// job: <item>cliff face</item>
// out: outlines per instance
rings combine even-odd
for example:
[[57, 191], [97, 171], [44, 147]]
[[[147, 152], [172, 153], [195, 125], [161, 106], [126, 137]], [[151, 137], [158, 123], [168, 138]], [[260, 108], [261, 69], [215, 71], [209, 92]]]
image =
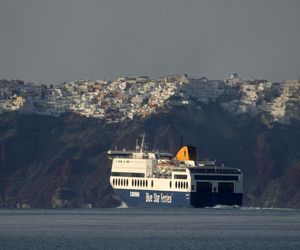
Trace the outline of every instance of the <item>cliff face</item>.
[[7, 113], [0, 116], [0, 207], [13, 207], [19, 204], [28, 204], [32, 207], [82, 207], [86, 206], [107, 207], [119, 205], [119, 201], [110, 187], [108, 180], [110, 172], [111, 163], [106, 156], [106, 150], [117, 147], [130, 149], [135, 147], [135, 141], [141, 133], [146, 132], [148, 142], [153, 149], [162, 149], [176, 154], [183, 136], [183, 143], [192, 144], [197, 147], [198, 158], [203, 159], [210, 158], [222, 162], [227, 166], [238, 167], [243, 170], [245, 182], [245, 205], [292, 207], [300, 207], [299, 187], [300, 135], [300, 124], [293, 124], [287, 127], [276, 126], [271, 129], [264, 126], [259, 121], [247, 116], [232, 117], [217, 106], [207, 106], [200, 110], [188, 106], [160, 112], [145, 119], [134, 119], [133, 121], [116, 124], [104, 124], [95, 119], [88, 119], [72, 114], [67, 114], [57, 118], [44, 116]]
[[28, 204], [32, 207], [79, 207], [89, 203], [95, 206], [113, 206], [118, 203], [112, 198], [112, 191], [109, 186], [107, 177], [110, 170], [110, 164], [106, 156], [106, 150], [111, 146], [106, 143], [114, 140], [114, 129], [105, 127], [96, 120], [83, 119], [79, 116], [69, 115], [58, 118], [42, 116], [30, 116], [15, 114], [9, 114], [1, 117], [1, 147], [0, 158], [1, 182], [0, 190], [2, 206], [13, 206], [18, 203], [23, 204]]

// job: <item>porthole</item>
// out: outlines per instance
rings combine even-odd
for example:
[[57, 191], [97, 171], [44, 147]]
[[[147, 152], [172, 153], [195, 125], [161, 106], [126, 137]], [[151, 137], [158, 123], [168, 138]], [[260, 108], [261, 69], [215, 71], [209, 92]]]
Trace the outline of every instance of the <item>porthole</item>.
[[119, 187], [120, 185], [120, 179], [118, 179], [117, 184]]
[[126, 183], [127, 187], [129, 182], [127, 178]]
[[132, 178], [132, 182], [131, 185], [134, 186], [134, 180]]
[[169, 186], [171, 189], [172, 185], [172, 181], [170, 181]]
[[121, 179], [121, 186], [123, 186], [123, 179]]
[[153, 184], [153, 180], [151, 180], [151, 187], [153, 187], [154, 183]]
[[143, 180], [143, 187], [145, 187], [145, 180]]
[[177, 188], [177, 181], [175, 181], [175, 188]]
[[148, 180], [146, 180], [146, 187], [148, 187]]
[[188, 181], [186, 184], [186, 188], [188, 189]]

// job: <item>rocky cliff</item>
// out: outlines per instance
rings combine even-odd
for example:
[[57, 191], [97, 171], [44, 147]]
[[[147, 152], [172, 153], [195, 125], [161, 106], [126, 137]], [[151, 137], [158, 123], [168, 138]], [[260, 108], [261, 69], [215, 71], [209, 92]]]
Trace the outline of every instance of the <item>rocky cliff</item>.
[[245, 195], [245, 205], [252, 206], [283, 207], [300, 207], [300, 139], [300, 124], [295, 122], [288, 126], [276, 125], [271, 128], [264, 125], [259, 119], [245, 115], [234, 117], [224, 111], [217, 105], [207, 105], [201, 109], [197, 109], [191, 106], [174, 107], [170, 109], [161, 111], [146, 118], [137, 118], [127, 122], [111, 124], [105, 124], [101, 120], [85, 118], [69, 113], [58, 117], [31, 115], [25, 115], [17, 113], [5, 113], [0, 116], [0, 207], [28, 206], [33, 207], [108, 207], [117, 206], [119, 202], [108, 182], [111, 164], [106, 155], [106, 150], [117, 147], [129, 149], [135, 147], [135, 140], [142, 132], [146, 132], [150, 148], [157, 149], [162, 149], [175, 153], [179, 147], [182, 137], [184, 142], [197, 146], [198, 157], [202, 159], [215, 159], [219, 162], [223, 162], [226, 166], [239, 167], [244, 171]]

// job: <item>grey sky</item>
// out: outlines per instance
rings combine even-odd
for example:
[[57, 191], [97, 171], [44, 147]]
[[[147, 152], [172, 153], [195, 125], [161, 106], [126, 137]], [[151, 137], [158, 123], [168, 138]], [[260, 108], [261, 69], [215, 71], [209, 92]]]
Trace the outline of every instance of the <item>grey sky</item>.
[[294, 0], [194, 0], [167, 0], [163, 1], [123, 0], [118, 1], [110, 0], [69, 0], [0, 0], [0, 78], [13, 78], [50, 83], [86, 78], [97, 79], [112, 79], [124, 75], [146, 75], [157, 77], [167, 74], [184, 73], [193, 76], [205, 76], [216, 79], [223, 79], [225, 74], [235, 71], [245, 77], [252, 77], [275, 80], [300, 78], [300, 1]]

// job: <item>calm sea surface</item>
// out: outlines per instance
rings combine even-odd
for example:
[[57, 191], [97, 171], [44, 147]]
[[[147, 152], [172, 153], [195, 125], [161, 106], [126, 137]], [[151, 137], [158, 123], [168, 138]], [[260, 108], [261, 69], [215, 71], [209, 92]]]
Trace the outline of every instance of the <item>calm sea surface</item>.
[[300, 249], [300, 210], [259, 209], [251, 208], [221, 208], [206, 209], [167, 209], [163, 210], [137, 209], [101, 209], [79, 210], [0, 210], [0, 249], [107, 249], [229, 249]]

